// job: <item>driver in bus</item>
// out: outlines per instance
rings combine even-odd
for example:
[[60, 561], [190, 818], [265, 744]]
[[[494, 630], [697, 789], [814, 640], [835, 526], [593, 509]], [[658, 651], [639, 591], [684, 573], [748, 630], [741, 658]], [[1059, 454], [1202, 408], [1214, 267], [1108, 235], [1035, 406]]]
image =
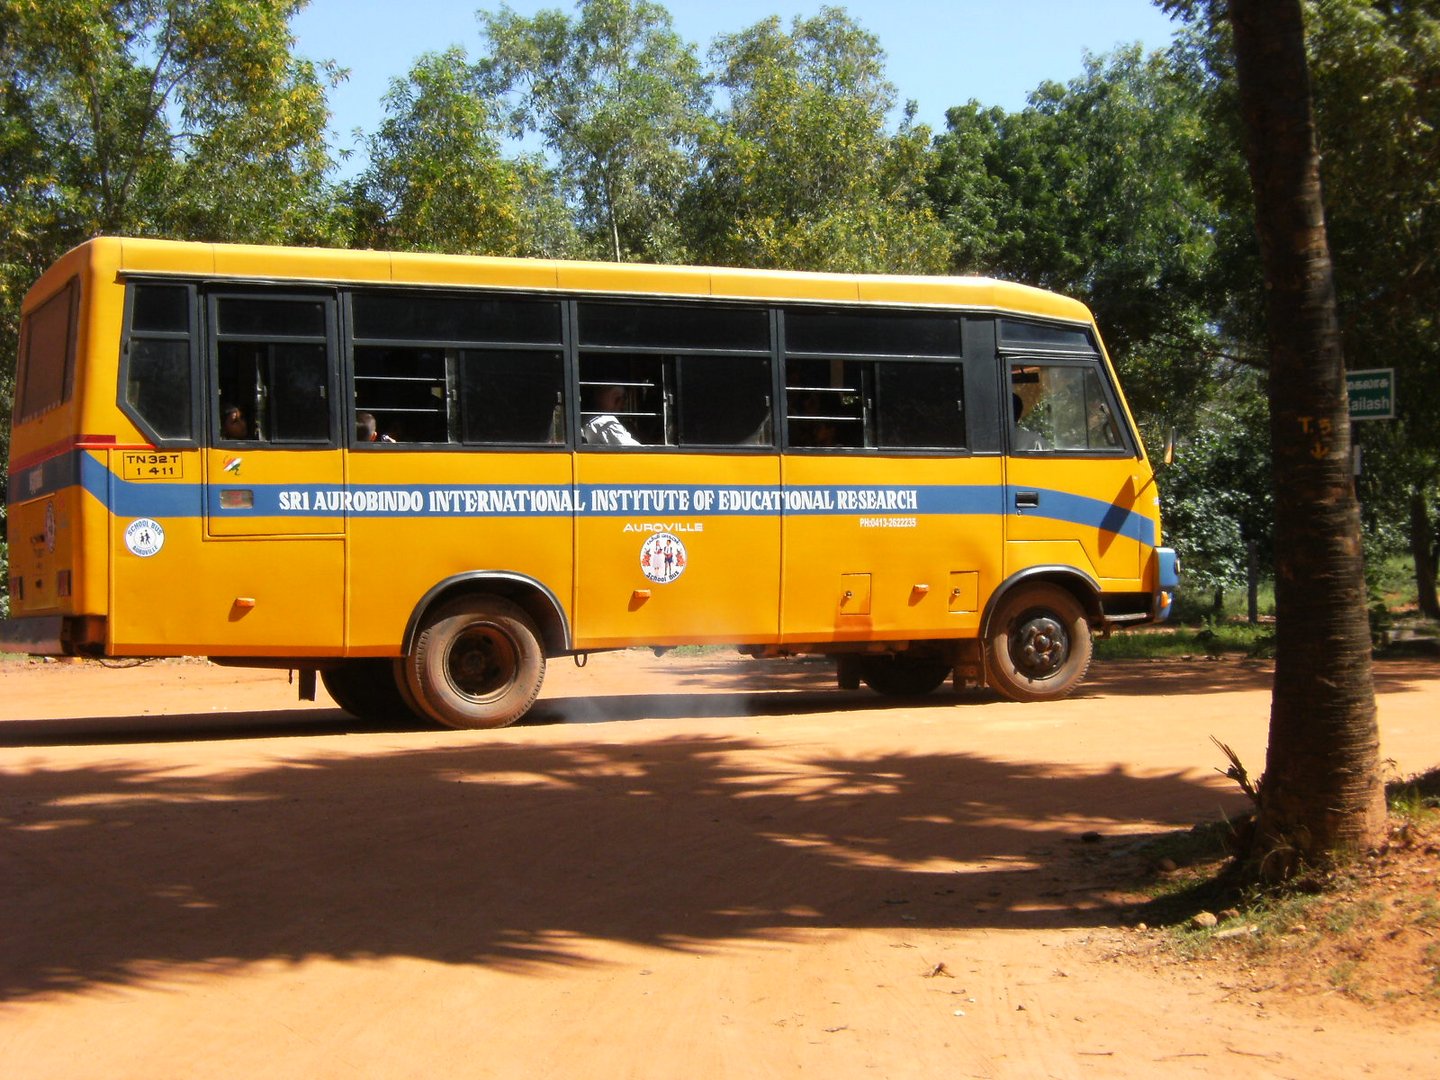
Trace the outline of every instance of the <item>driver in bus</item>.
[[616, 385], [608, 385], [599, 388], [594, 394], [594, 403], [598, 413], [582, 426], [582, 441], [588, 444], [636, 446], [641, 444], [628, 430], [615, 414], [623, 409], [625, 395], [624, 387]]
[[1019, 394], [1012, 393], [1012, 401], [1014, 420], [1012, 448], [1021, 451], [1051, 450], [1048, 442], [1041, 434], [1022, 425], [1022, 416], [1028, 416], [1025, 403]]

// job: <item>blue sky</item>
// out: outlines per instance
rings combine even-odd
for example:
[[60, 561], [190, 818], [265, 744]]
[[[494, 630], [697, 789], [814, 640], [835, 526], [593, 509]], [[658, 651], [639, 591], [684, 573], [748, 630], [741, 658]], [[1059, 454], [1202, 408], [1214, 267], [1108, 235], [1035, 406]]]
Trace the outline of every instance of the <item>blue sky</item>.
[[[1044, 80], [1067, 81], [1082, 73], [1085, 52], [1103, 54], [1122, 44], [1138, 42], [1151, 49], [1166, 46], [1174, 26], [1151, 0], [855, 0], [840, 4], [858, 23], [877, 35], [887, 55], [887, 71], [902, 100], [913, 99], [919, 106], [918, 120], [943, 131], [945, 109], [972, 99], [1014, 111], [1024, 108], [1027, 94]], [[461, 0], [314, 0], [291, 22], [299, 53], [315, 60], [330, 59], [351, 70], [348, 81], [329, 93], [336, 146], [352, 148], [351, 130], [375, 131], [382, 116], [381, 99], [392, 79], [404, 76], [419, 55], [458, 44], [473, 58], [480, 49], [476, 10], [498, 10], [502, 4]], [[677, 33], [698, 47], [702, 58], [716, 35], [739, 31], [774, 13], [788, 25], [792, 17], [815, 15], [822, 3], [793, 0], [668, 0]], [[510, 0], [510, 9], [528, 15], [548, 7], [574, 12], [573, 0]], [[358, 153], [344, 169], [349, 174], [361, 166]]]

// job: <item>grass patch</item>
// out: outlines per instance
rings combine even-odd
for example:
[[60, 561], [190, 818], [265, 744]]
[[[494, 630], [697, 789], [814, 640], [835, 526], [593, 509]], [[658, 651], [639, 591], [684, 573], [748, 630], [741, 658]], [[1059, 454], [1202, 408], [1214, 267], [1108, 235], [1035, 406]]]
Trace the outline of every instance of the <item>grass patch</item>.
[[1124, 631], [1095, 641], [1095, 657], [1101, 659], [1167, 659], [1222, 656], [1273, 657], [1274, 633], [1272, 624], [1218, 623], [1211, 625]]
[[734, 646], [728, 645], [681, 645], [658, 650], [652, 649], [644, 649], [640, 651], [653, 652], [657, 655], [663, 655], [681, 657], [691, 657], [710, 656], [735, 652]]

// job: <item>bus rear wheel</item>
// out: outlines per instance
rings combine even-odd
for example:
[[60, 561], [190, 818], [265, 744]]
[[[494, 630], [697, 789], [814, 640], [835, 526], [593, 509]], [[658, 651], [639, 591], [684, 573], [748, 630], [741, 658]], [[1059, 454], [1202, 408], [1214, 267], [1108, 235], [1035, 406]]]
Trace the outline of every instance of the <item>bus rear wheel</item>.
[[435, 720], [452, 728], [477, 729], [499, 728], [515, 722], [529, 710], [540, 690], [545, 670], [545, 656], [538, 632], [524, 609], [501, 597], [471, 596], [454, 599], [440, 607], [426, 622], [404, 664], [409, 688], [417, 703]]
[[860, 670], [861, 677], [872, 690], [887, 697], [919, 696], [929, 694], [943, 683], [952, 670], [951, 665], [943, 660], [930, 657], [899, 656], [872, 656], [863, 658]]
[[425, 716], [413, 707], [401, 685], [402, 675], [396, 672], [392, 659], [360, 659], [347, 661], [334, 668], [321, 670], [320, 678], [326, 690], [339, 707], [356, 718], [370, 722], [382, 722], [402, 718], [411, 719]]
[[1024, 702], [1059, 700], [1067, 696], [1083, 681], [1091, 661], [1093, 646], [1085, 611], [1072, 594], [1060, 586], [1041, 582], [1019, 586], [1003, 597], [992, 618], [986, 641], [988, 683], [1006, 698]]

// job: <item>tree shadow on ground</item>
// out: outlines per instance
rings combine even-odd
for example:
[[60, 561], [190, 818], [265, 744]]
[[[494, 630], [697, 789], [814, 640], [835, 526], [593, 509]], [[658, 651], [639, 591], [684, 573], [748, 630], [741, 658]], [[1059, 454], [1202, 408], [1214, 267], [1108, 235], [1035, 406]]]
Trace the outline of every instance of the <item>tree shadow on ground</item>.
[[278, 959], [407, 957], [536, 973], [550, 966], [594, 964], [589, 939], [701, 952], [743, 941], [783, 941], [824, 928], [1017, 928], [1091, 926], [1117, 918], [1104, 873], [1074, 856], [1082, 833], [1147, 819], [1176, 824], [1218, 800], [1209, 779], [1001, 761], [967, 754], [893, 754], [869, 761], [798, 757], [762, 772], [755, 759], [762, 746], [741, 737], [707, 737], [618, 744], [582, 740], [579, 730], [569, 742], [543, 746], [494, 742], [343, 757], [323, 750], [246, 771], [211, 776], [124, 763], [11, 771], [0, 796], [0, 920], [0, 997], [10, 1000], [101, 985], [146, 984], [178, 966], [214, 969]]

